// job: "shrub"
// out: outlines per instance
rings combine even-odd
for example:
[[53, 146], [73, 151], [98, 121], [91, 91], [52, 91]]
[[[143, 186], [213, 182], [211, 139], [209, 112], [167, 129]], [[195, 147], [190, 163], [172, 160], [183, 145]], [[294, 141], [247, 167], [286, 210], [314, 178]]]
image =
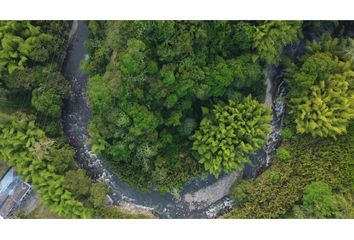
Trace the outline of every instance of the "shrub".
[[77, 199], [79, 199], [83, 200], [87, 198], [89, 196], [91, 184], [91, 180], [86, 174], [85, 170], [81, 169], [77, 169], [79, 170], [71, 170], [67, 172], [65, 176], [65, 180], [70, 190], [74, 195]]
[[276, 153], [276, 158], [280, 160], [287, 160], [291, 158], [291, 156], [289, 152], [286, 148], [282, 147], [278, 148], [278, 149]]
[[305, 187], [304, 191], [304, 195], [302, 200], [303, 202], [303, 207], [307, 213], [307, 214], [315, 218], [335, 217], [334, 216], [337, 210], [337, 206], [336, 199], [332, 193], [331, 187], [327, 184], [321, 181], [313, 182]]
[[237, 181], [232, 187], [230, 191], [230, 196], [233, 200], [235, 204], [235, 206], [242, 206], [245, 202], [249, 201], [248, 200], [251, 196], [250, 194], [252, 190], [253, 185], [251, 181], [245, 180], [239, 180], [241, 181]]
[[94, 208], [97, 208], [104, 207], [106, 203], [107, 199], [107, 195], [108, 191], [106, 185], [102, 183], [98, 182], [92, 184], [90, 190], [90, 195], [89, 200], [92, 204]]
[[276, 183], [280, 181], [281, 179], [281, 173], [277, 171], [271, 171], [270, 174], [270, 181], [274, 183]]
[[293, 134], [292, 130], [290, 129], [292, 128], [287, 128], [289, 127], [285, 128], [284, 128], [281, 134], [284, 139], [288, 139], [292, 138]]

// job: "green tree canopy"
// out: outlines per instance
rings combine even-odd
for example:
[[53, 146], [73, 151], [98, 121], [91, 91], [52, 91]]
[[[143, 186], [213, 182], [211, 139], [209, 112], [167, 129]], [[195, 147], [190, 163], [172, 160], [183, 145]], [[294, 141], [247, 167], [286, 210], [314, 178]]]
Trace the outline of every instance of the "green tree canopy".
[[[118, 21], [116, 22], [93, 22], [89, 24], [91, 31], [87, 45], [90, 51], [90, 58], [85, 66], [91, 75], [89, 86], [89, 95], [93, 116], [90, 126], [91, 143], [95, 152], [100, 153], [122, 178], [131, 183], [143, 187], [159, 186], [163, 189], [174, 189], [176, 185], [181, 186], [193, 176], [200, 172], [200, 167], [193, 158], [190, 139], [202, 117], [200, 106], [211, 107], [214, 100], [226, 101], [235, 99], [240, 95], [256, 91], [262, 92], [263, 83], [261, 62], [252, 57], [255, 28], [259, 24], [255, 22], [211, 21]], [[166, 182], [170, 176], [170, 183]]]
[[327, 184], [323, 182], [319, 181], [320, 182], [313, 182], [305, 187], [304, 191], [303, 202], [303, 206], [304, 210], [308, 216], [311, 216], [315, 218], [319, 218], [334, 217], [334, 215], [337, 210], [337, 204], [336, 199], [332, 193], [331, 187]]
[[92, 184], [90, 190], [90, 201], [93, 205], [94, 208], [99, 208], [105, 206], [107, 199], [107, 193], [108, 193], [106, 185], [102, 183], [97, 182]]
[[0, 75], [2, 77], [12, 73], [16, 70], [24, 70], [25, 66], [29, 61], [40, 62], [46, 61], [53, 49], [52, 43], [53, 37], [49, 34], [41, 33], [40, 27], [34, 26], [28, 21], [0, 21]]
[[230, 100], [227, 104], [220, 103], [214, 106], [210, 114], [208, 113], [202, 120], [199, 128], [194, 135], [193, 149], [199, 154], [199, 162], [203, 164], [206, 170], [217, 177], [222, 171], [227, 172], [235, 170], [241, 170], [244, 163], [249, 162], [249, 155], [253, 153], [265, 143], [270, 129], [269, 123], [271, 119], [270, 110], [249, 96], [238, 102]]
[[254, 58], [259, 58], [269, 64], [278, 64], [281, 58], [281, 53], [284, 47], [291, 44], [295, 44], [299, 40], [302, 35], [302, 21], [266, 21], [265, 22], [255, 27], [254, 40], [253, 46], [257, 53]]
[[[13, 165], [18, 173], [23, 177], [25, 181], [31, 183], [42, 199], [50, 208], [54, 212], [63, 217], [76, 218], [87, 218], [92, 216], [92, 211], [84, 207], [82, 203], [76, 200], [66, 184], [63, 174], [72, 165], [74, 155], [73, 150], [66, 148], [62, 148], [58, 145], [53, 140], [46, 137], [44, 132], [37, 128], [32, 118], [23, 114], [19, 114], [5, 118], [1, 118], [0, 127], [0, 156], [11, 165]], [[69, 151], [61, 156], [54, 156], [52, 155], [64, 152]], [[72, 157], [62, 162], [61, 157]]]
[[77, 199], [82, 199], [80, 200], [87, 198], [89, 195], [91, 184], [91, 179], [87, 176], [85, 171], [81, 169], [77, 169], [79, 170], [71, 170], [65, 173], [65, 180], [70, 190], [74, 195]]
[[[296, 129], [298, 133], [309, 133], [313, 136], [325, 137], [329, 136], [334, 138], [338, 135], [345, 133], [349, 120], [354, 118], [354, 95], [353, 86], [354, 73], [352, 69], [352, 61], [346, 56], [344, 46], [339, 42], [331, 39], [320, 42], [309, 43], [308, 54], [302, 57], [298, 68], [295, 64], [288, 71], [288, 80], [291, 98], [290, 99], [291, 112], [294, 118], [296, 125]], [[342, 49], [340, 53], [339, 49]]]

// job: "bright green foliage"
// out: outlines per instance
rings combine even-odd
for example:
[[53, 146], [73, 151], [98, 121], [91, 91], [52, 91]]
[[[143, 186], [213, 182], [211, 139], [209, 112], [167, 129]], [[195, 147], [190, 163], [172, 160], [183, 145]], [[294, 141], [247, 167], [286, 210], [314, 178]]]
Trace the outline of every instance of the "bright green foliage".
[[[31, 119], [24, 115], [14, 115], [11, 119], [0, 123], [0, 156], [11, 165], [13, 165], [18, 173], [23, 177], [25, 181], [31, 183], [42, 199], [50, 208], [55, 213], [63, 217], [76, 218], [89, 218], [92, 214], [91, 210], [83, 207], [82, 203], [74, 199], [65, 182], [63, 174], [72, 164], [74, 154], [69, 148], [65, 148], [69, 153], [62, 156], [72, 158], [61, 162], [56, 162], [62, 160], [53, 154], [57, 154], [64, 150], [53, 141], [45, 136], [44, 132], [37, 128]], [[59, 167], [57, 166], [63, 164]]]
[[91, 74], [88, 93], [93, 114], [93, 118], [90, 124], [91, 143], [95, 152], [100, 153], [110, 166], [124, 180], [145, 189], [155, 187], [163, 191], [182, 187], [190, 178], [200, 173], [201, 167], [193, 158], [190, 139], [202, 117], [200, 106], [211, 107], [213, 103], [209, 100], [231, 100], [250, 92], [262, 92], [263, 86], [262, 69], [259, 61], [252, 59], [253, 36], [256, 23], [224, 21], [112, 21], [108, 22], [89, 22], [91, 32], [87, 44], [91, 56], [84, 68]]
[[44, 62], [48, 59], [53, 47], [50, 45], [53, 39], [52, 35], [46, 34], [41, 32], [40, 28], [33, 25], [28, 21], [0, 21], [0, 42], [1, 40], [0, 49], [0, 76], [2, 77], [12, 73], [16, 70], [24, 70], [26, 63], [30, 60], [37, 62]]
[[276, 158], [280, 160], [287, 160], [291, 158], [291, 156], [289, 152], [286, 148], [281, 147], [277, 150], [276, 154]]
[[255, 28], [256, 30], [254, 36], [254, 42], [253, 46], [257, 53], [254, 58], [259, 58], [269, 64], [278, 64], [281, 58], [281, 54], [284, 47], [291, 44], [295, 44], [299, 40], [302, 35], [302, 21], [266, 21]]
[[303, 202], [303, 207], [307, 214], [315, 218], [319, 218], [334, 217], [334, 213], [337, 209], [336, 203], [336, 199], [332, 193], [331, 187], [325, 183], [320, 181], [318, 182], [314, 182], [304, 188], [304, 195], [302, 200]]
[[148, 219], [153, 217], [151, 215], [143, 214], [144, 213], [140, 214], [139, 213], [133, 214], [128, 211], [115, 206], [108, 207], [106, 206], [107, 207], [103, 207], [96, 209], [95, 210], [95, 214], [96, 218], [101, 219]]
[[194, 133], [193, 150], [197, 151], [199, 158], [199, 162], [203, 164], [206, 170], [217, 176], [223, 171], [227, 173], [234, 170], [242, 170], [243, 164], [249, 162], [249, 155], [253, 153], [263, 145], [266, 141], [267, 135], [270, 131], [270, 127], [269, 123], [271, 119], [270, 110], [249, 96], [238, 102], [230, 100], [228, 104], [216, 104], [212, 110], [212, 114], [208, 115], [201, 121], [199, 130]]
[[[233, 218], [281, 218], [288, 217], [293, 218], [306, 217], [311, 218], [320, 216], [306, 215], [307, 212], [301, 207], [293, 207], [300, 203], [303, 198], [305, 187], [314, 182], [322, 181], [328, 184], [332, 190], [337, 200], [337, 210], [335, 214], [336, 218], [352, 218], [354, 208], [352, 203], [353, 199], [354, 167], [354, 125], [352, 122], [347, 129], [347, 134], [338, 137], [337, 142], [330, 138], [313, 138], [309, 136], [296, 135], [283, 143], [282, 147], [288, 150], [291, 154], [290, 158], [284, 162], [276, 157], [271, 167], [264, 172], [254, 180], [249, 182], [253, 185], [248, 188], [247, 196], [242, 198], [247, 200], [226, 215], [226, 217]], [[321, 216], [322, 217], [334, 217], [331, 215]], [[309, 200], [305, 200], [311, 205], [314, 206]], [[231, 194], [231, 196], [236, 195], [236, 192]]]
[[292, 130], [289, 128], [285, 128], [283, 129], [281, 134], [284, 139], [288, 139], [292, 138], [293, 134]]
[[[14, 109], [18, 107], [21, 112], [25, 108], [29, 111], [36, 111], [36, 122], [41, 129], [45, 130], [46, 134], [51, 137], [58, 137], [60, 134], [60, 120], [62, 100], [69, 91], [68, 83], [60, 73], [59, 68], [63, 58], [63, 51], [65, 50], [67, 41], [67, 34], [70, 26], [70, 22], [56, 21], [0, 21], [0, 86], [7, 89], [6, 99]], [[32, 103], [32, 107], [27, 103]]]
[[329, 185], [321, 181], [313, 182], [305, 187], [304, 193], [301, 205], [295, 205], [292, 210], [291, 217], [300, 218], [353, 218], [354, 214], [353, 197], [353, 193], [349, 193], [342, 194], [334, 193]]
[[40, 112], [47, 112], [52, 115], [56, 116], [60, 116], [61, 110], [61, 105], [62, 101], [60, 97], [56, 94], [54, 90], [50, 89], [52, 90], [45, 91], [41, 89], [35, 89], [33, 92], [32, 101], [32, 105]]
[[336, 75], [335, 78], [328, 80], [326, 85], [325, 81], [321, 81], [319, 86], [314, 85], [310, 88], [309, 97], [305, 97], [300, 99], [296, 99], [297, 104], [294, 111], [297, 111], [297, 117], [295, 120], [297, 132], [301, 134], [307, 132], [311, 133], [312, 136], [330, 136], [335, 138], [336, 135], [340, 135], [346, 133], [346, 129], [348, 124], [348, 120], [354, 118], [354, 95], [348, 91], [348, 82], [342, 79], [341, 80], [341, 75]]
[[[300, 67], [293, 66], [288, 73], [288, 81], [291, 95], [290, 102], [292, 115], [296, 124], [296, 129], [298, 133], [309, 133], [313, 136], [325, 137], [329, 136], [334, 138], [338, 135], [345, 134], [349, 119], [354, 119], [354, 96], [353, 85], [354, 73], [352, 70], [352, 62], [346, 54], [343, 48], [343, 43], [336, 39], [329, 39], [322, 42], [315, 42], [309, 45], [309, 53], [301, 59]], [[346, 45], [348, 41], [343, 40]]]

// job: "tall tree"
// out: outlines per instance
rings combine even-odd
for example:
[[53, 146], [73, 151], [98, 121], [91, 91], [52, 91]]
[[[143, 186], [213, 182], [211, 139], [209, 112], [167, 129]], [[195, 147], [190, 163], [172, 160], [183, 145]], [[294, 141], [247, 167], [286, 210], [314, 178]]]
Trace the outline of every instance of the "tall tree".
[[71, 149], [61, 149], [53, 140], [46, 137], [44, 132], [37, 128], [32, 118], [26, 115], [19, 114], [5, 118], [1, 118], [0, 127], [0, 156], [10, 164], [14, 166], [16, 170], [27, 182], [31, 183], [41, 198], [50, 208], [54, 212], [63, 217], [74, 218], [88, 218], [92, 216], [92, 211], [84, 207], [82, 203], [76, 200], [73, 196], [72, 192], [70, 192], [63, 175], [71, 164], [64, 165], [66, 161], [60, 162], [61, 167], [57, 161], [61, 159], [51, 154], [53, 150], [57, 153], [64, 151], [72, 152], [61, 157], [75, 157]]
[[281, 54], [284, 47], [291, 44], [295, 44], [302, 36], [302, 21], [266, 21], [255, 27], [256, 29], [254, 36], [254, 41], [253, 46], [257, 53], [254, 58], [259, 58], [269, 64], [278, 64], [281, 58]]
[[329, 39], [326, 37], [318, 42], [308, 43], [308, 52], [300, 61], [299, 67], [294, 65], [289, 69], [287, 79], [290, 89], [290, 102], [291, 112], [295, 122], [298, 134], [309, 133], [313, 136], [325, 137], [329, 136], [334, 138], [338, 135], [346, 133], [346, 129], [350, 120], [354, 118], [354, 96], [353, 85], [354, 73], [352, 69], [352, 61], [345, 53], [348, 41], [341, 42], [337, 40]]
[[220, 103], [215, 105], [210, 113], [206, 113], [206, 115], [200, 123], [200, 129], [196, 131], [193, 137], [193, 149], [196, 150], [199, 156], [199, 162], [203, 164], [206, 170], [217, 176], [223, 171], [227, 173], [234, 170], [242, 170], [243, 164], [249, 162], [249, 155], [253, 153], [265, 143], [270, 129], [269, 123], [271, 119], [270, 110], [249, 96], [238, 102], [230, 100], [227, 104]]
[[0, 74], [2, 77], [12, 73], [16, 70], [23, 70], [29, 61], [40, 62], [46, 61], [53, 49], [51, 45], [53, 38], [52, 36], [41, 32], [40, 27], [33, 26], [29, 21], [0, 21]]
[[[171, 189], [181, 185], [200, 172], [200, 166], [193, 158], [190, 138], [200, 122], [201, 116], [200, 106], [210, 107], [214, 100], [232, 100], [242, 93], [246, 94], [262, 85], [262, 69], [260, 61], [252, 59], [252, 48], [255, 23], [245, 23], [225, 21], [120, 21], [99, 24], [93, 22], [89, 25], [93, 32], [88, 44], [91, 57], [86, 65], [92, 76], [89, 83], [89, 95], [93, 113], [93, 120], [90, 125], [91, 142], [94, 150], [105, 158], [123, 179], [133, 184], [146, 187], [157, 185], [163, 189]], [[98, 63], [106, 64], [95, 71]], [[97, 33], [101, 26], [105, 31]], [[139, 173], [140, 178], [133, 177]], [[171, 178], [168, 184], [167, 178]]]

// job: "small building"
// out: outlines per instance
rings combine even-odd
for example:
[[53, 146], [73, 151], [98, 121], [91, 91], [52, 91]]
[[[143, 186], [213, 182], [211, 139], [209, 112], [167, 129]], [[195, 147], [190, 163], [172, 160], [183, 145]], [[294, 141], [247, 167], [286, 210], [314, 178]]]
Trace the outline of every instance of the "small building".
[[0, 219], [4, 218], [8, 218], [21, 204], [26, 197], [31, 191], [31, 186], [27, 183], [23, 182], [19, 176], [16, 173], [12, 167], [8, 171], [0, 181]]

